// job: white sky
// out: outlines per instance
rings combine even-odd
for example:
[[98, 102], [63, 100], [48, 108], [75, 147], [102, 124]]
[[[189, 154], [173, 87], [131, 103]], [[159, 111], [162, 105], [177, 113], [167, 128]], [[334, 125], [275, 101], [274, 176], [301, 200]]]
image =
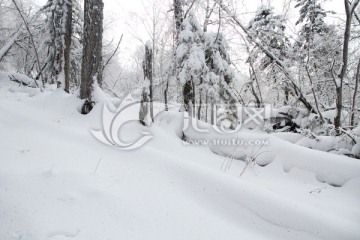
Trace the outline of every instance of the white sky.
[[[123, 32], [124, 36], [121, 46], [121, 55], [131, 57], [131, 53], [139, 46], [143, 44], [133, 35], [135, 35], [143, 40], [141, 41], [146, 42], [149, 38], [142, 24], [137, 19], [136, 15], [143, 16], [144, 14], [144, 5], [151, 3], [154, 0], [104, 0], [105, 8], [105, 15], [117, 20], [108, 26], [112, 30], [106, 32], [107, 38], [114, 38], [118, 39]], [[343, 18], [344, 12], [344, 5], [343, 0], [330, 0], [323, 6], [327, 10], [331, 10], [339, 13], [327, 19], [329, 21], [338, 22], [339, 18]], [[238, 4], [242, 3], [244, 6], [244, 12], [254, 12], [261, 3], [261, 0], [241, 0], [243, 1], [236, 0]], [[283, 4], [284, 0], [271, 0], [272, 4], [279, 13], [282, 11], [281, 7]], [[292, 25], [294, 24], [298, 17], [298, 9], [290, 9], [290, 13]], [[244, 19], [253, 17], [253, 14], [246, 14]], [[170, 2], [171, 4], [173, 0], [163, 0], [165, 4]], [[132, 22], [131, 26], [128, 25]], [[172, 12], [168, 13], [172, 15]]]
[[[154, 0], [104, 0], [105, 12], [105, 39], [109, 40], [114, 39], [114, 42], [117, 42], [121, 35], [124, 34], [123, 40], [120, 47], [120, 55], [130, 57], [136, 48], [143, 44], [136, 38], [140, 38], [145, 43], [149, 38], [143, 26], [137, 16], [143, 16], [145, 11], [144, 6], [146, 2], [148, 5]], [[328, 0], [324, 7], [328, 10], [334, 11], [338, 14], [328, 17], [328, 21], [338, 22], [340, 18], [344, 18], [344, 4], [343, 0]], [[244, 12], [254, 12], [258, 6], [262, 4], [262, 0], [233, 0], [233, 1], [243, 5], [241, 9], [244, 9]], [[291, 24], [293, 26], [298, 16], [298, 9], [291, 8], [289, 15]], [[281, 6], [285, 0], [270, 0], [276, 11], [280, 13], [282, 12]], [[241, 17], [246, 21], [245, 19], [250, 19], [254, 14], [247, 14]], [[36, 0], [40, 5], [45, 4], [47, 0]], [[173, 0], [163, 0], [164, 3], [171, 3]], [[263, 2], [267, 2], [267, 0], [263, 0]]]

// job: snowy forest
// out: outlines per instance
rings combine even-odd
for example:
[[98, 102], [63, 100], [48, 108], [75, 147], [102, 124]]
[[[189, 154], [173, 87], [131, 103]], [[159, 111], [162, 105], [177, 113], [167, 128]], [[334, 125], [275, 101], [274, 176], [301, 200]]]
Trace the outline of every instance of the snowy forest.
[[[0, 240], [25, 239], [187, 239], [360, 239], [360, 69], [360, 0], [136, 0], [132, 1], [94, 0], [0, 0]], [[121, 5], [124, 12], [132, 3], [139, 12], [130, 11], [125, 15], [105, 11]]]

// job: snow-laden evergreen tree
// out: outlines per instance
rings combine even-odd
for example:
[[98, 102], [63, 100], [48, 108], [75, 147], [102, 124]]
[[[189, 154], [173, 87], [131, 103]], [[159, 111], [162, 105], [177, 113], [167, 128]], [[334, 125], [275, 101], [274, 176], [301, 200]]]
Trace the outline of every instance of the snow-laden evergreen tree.
[[[176, 50], [177, 72], [178, 73], [177, 78], [182, 90], [183, 102], [185, 110], [189, 112], [189, 114], [193, 114], [195, 107], [195, 88], [200, 82], [200, 78], [207, 72], [206, 68], [205, 55], [203, 47], [203, 40], [202, 38], [203, 34], [202, 29], [195, 16], [193, 12], [190, 12], [187, 18], [182, 22], [182, 26], [183, 30], [179, 33], [179, 44]], [[193, 109], [189, 109], [192, 105]]]
[[[291, 45], [285, 33], [286, 26], [285, 25], [285, 20], [283, 16], [275, 14], [273, 7], [260, 6], [257, 10], [254, 18], [249, 23], [248, 28], [248, 32], [252, 39], [260, 43], [273, 53], [276, 57], [286, 65], [286, 67], [290, 67], [289, 59], [291, 59], [290, 53]], [[262, 95], [268, 95], [268, 101], [283, 102], [287, 102], [289, 95], [289, 83], [281, 70], [274, 61], [257, 46], [255, 45], [250, 49], [248, 61], [251, 65], [255, 65], [254, 71], [261, 70], [254, 74], [259, 74], [262, 80], [260, 84], [269, 91], [275, 90], [276, 95], [267, 94], [263, 93]], [[279, 97], [279, 92], [284, 92], [283, 96]]]
[[296, 59], [299, 63], [300, 70], [309, 82], [309, 88], [313, 89], [315, 93], [313, 97], [318, 99], [320, 108], [327, 108], [331, 106], [335, 98], [335, 86], [332, 79], [331, 66], [334, 61], [337, 68], [341, 60], [341, 36], [336, 26], [325, 23], [325, 18], [329, 12], [325, 11], [322, 7], [320, 1], [312, 0], [298, 0], [296, 7], [300, 8], [300, 17], [296, 24], [303, 24], [299, 32], [299, 36], [294, 46], [296, 57]]
[[295, 8], [299, 8], [300, 6], [299, 14], [300, 14], [299, 18], [296, 23], [296, 24], [305, 23], [302, 30], [306, 32], [306, 41], [309, 42], [311, 37], [314, 35], [309, 33], [315, 33], [322, 34], [326, 29], [324, 22], [325, 17], [326, 17], [328, 12], [323, 9], [321, 5], [319, 0], [297, 0], [297, 5], [296, 3]]
[[[204, 89], [213, 107], [214, 104], [222, 105], [224, 112], [223, 116], [217, 119], [223, 122], [225, 127], [235, 129], [237, 125], [237, 98], [233, 87], [235, 75], [233, 70], [230, 66], [230, 58], [227, 49], [229, 48], [225, 38], [222, 33], [213, 33], [209, 32], [204, 34], [206, 66], [207, 73], [200, 88]], [[210, 122], [214, 124], [212, 117]], [[211, 113], [214, 108], [211, 106]], [[210, 116], [214, 116], [212, 112]], [[226, 122], [222, 121], [226, 120]]]
[[47, 36], [46, 43], [48, 46], [48, 54], [44, 68], [44, 73], [48, 82], [53, 83], [57, 82], [59, 86], [63, 83], [65, 91], [69, 92], [70, 84], [70, 75], [71, 77], [70, 68], [71, 65], [70, 60], [70, 52], [72, 36], [72, 13], [73, 1], [69, 0], [49, 0], [41, 10], [46, 14], [45, 27], [45, 31], [49, 31]]

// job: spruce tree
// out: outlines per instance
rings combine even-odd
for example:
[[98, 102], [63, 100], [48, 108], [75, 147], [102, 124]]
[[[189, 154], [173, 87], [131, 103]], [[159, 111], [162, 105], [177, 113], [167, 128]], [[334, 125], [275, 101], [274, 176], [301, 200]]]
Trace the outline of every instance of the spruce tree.
[[[252, 39], [260, 43], [275, 55], [278, 59], [284, 63], [287, 68], [291, 66], [291, 49], [292, 47], [288, 38], [285, 33], [286, 28], [285, 23], [285, 18], [281, 15], [276, 15], [272, 7], [260, 6], [257, 10], [255, 16], [249, 23], [248, 28], [249, 34]], [[269, 91], [274, 87], [278, 95], [279, 89], [284, 92], [283, 96], [280, 100], [278, 96], [271, 96], [276, 97], [275, 101], [281, 100], [281, 102], [285, 101], [287, 103], [290, 85], [287, 79], [272, 58], [265, 54], [263, 52], [259, 47], [255, 45], [249, 51], [249, 57], [247, 61], [257, 69], [261, 70], [263, 77], [259, 79], [264, 79], [258, 84], [262, 84], [264, 87], [268, 86]]]
[[46, 40], [46, 45], [48, 45], [48, 54], [45, 65], [44, 74], [46, 76], [47, 82], [52, 83], [56, 82], [58, 86], [63, 85], [65, 91], [69, 92], [70, 78], [70, 55], [72, 36], [72, 11], [73, 1], [69, 0], [49, 0], [41, 10], [46, 15], [44, 31], [48, 32]]
[[[177, 78], [182, 90], [183, 102], [185, 110], [192, 114], [193, 114], [195, 107], [195, 88], [199, 83], [201, 76], [203, 76], [206, 71], [205, 53], [204, 53], [202, 35], [203, 35], [201, 27], [196, 18], [194, 13], [190, 12], [187, 18], [183, 20], [182, 26], [183, 30], [179, 33], [179, 44], [176, 50], [177, 72], [178, 73]], [[191, 106], [194, 109], [190, 109]]]

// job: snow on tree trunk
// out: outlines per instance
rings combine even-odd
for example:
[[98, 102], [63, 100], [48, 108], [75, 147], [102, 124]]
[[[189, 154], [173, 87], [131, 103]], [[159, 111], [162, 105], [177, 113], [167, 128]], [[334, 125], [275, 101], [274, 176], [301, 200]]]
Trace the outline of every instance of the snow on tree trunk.
[[176, 30], [175, 41], [178, 42], [180, 31], [181, 33], [182, 27], [183, 17], [182, 0], [174, 0], [173, 5], [174, 5], [174, 9], [175, 25]]
[[[146, 77], [143, 86], [143, 88], [141, 96], [140, 107], [139, 116], [139, 120], [142, 125], [146, 126], [146, 117], [148, 116], [149, 108], [149, 87], [149, 81]], [[144, 65], [143, 64], [144, 70], [144, 74], [146, 70]]]
[[43, 68], [44, 73], [47, 82], [52, 83], [57, 82], [59, 87], [62, 86], [66, 92], [69, 92], [71, 64], [71, 60], [70, 58], [72, 42], [73, 7], [75, 0], [70, 0], [66, 1], [60, 0], [48, 0], [45, 6], [40, 10], [46, 15], [45, 26], [42, 31], [46, 32], [45, 43], [49, 48], [47, 54], [47, 59]]
[[151, 122], [155, 121], [154, 120], [153, 113], [153, 91], [152, 86], [153, 88], [152, 75], [152, 46], [150, 42], [147, 42], [145, 46], [145, 58], [143, 62], [143, 68], [144, 78], [145, 80], [143, 86], [141, 102], [140, 107], [139, 118], [140, 122], [144, 125], [146, 125], [146, 117], [148, 114], [148, 110], [150, 107], [150, 114]]

